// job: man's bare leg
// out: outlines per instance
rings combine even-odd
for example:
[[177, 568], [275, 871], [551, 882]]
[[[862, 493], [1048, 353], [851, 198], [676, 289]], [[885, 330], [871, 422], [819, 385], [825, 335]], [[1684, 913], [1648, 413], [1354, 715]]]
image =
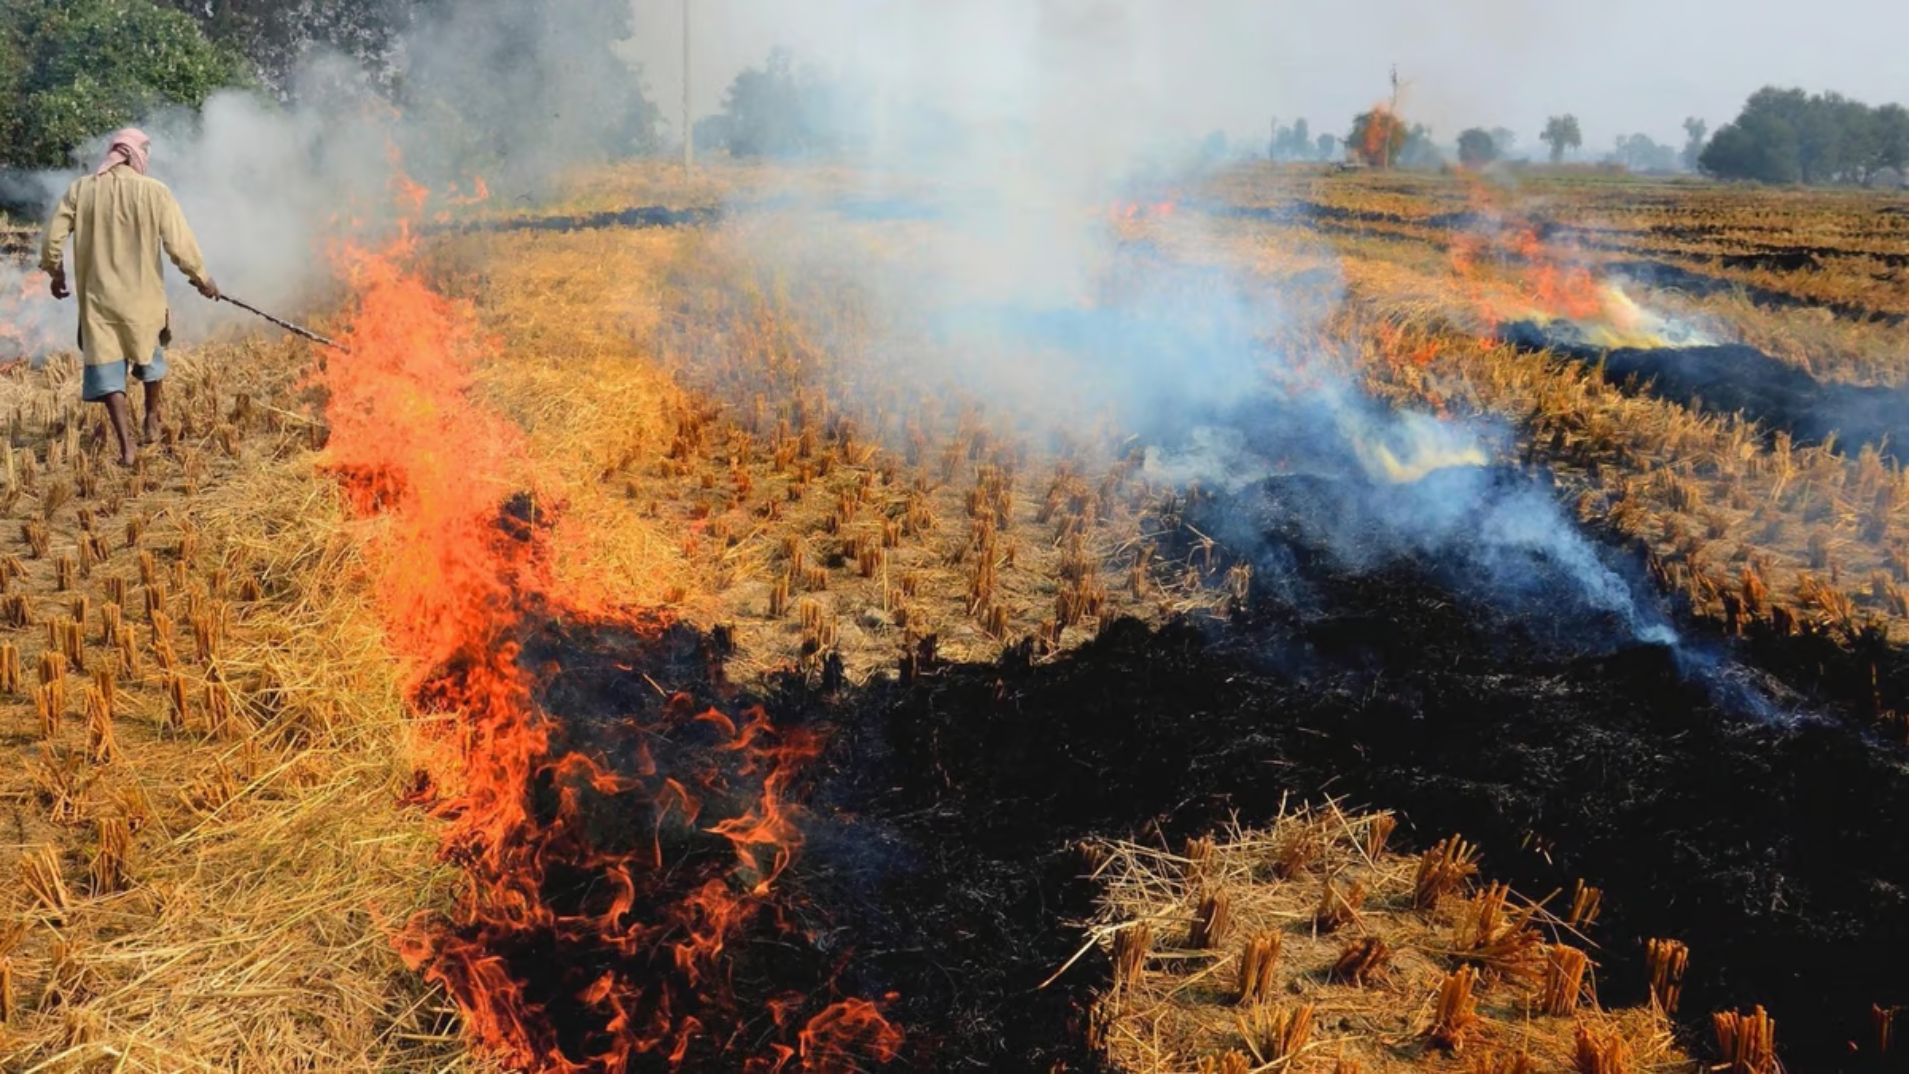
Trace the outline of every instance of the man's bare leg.
[[132, 422], [126, 394], [116, 390], [102, 399], [107, 411], [120, 451], [120, 464], [131, 468], [136, 462], [136, 451], [131, 430]]
[[144, 383], [144, 410], [143, 427], [144, 441], [148, 443], [158, 443], [161, 439], [164, 427], [164, 406], [163, 379]]

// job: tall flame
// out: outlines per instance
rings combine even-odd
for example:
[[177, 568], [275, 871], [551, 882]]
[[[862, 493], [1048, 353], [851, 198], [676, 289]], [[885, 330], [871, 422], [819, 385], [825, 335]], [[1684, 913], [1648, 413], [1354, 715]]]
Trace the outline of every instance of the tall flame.
[[[619, 642], [624, 662], [589, 654], [604, 672], [644, 661], [645, 644], [668, 630], [659, 618], [567, 595], [552, 574], [551, 506], [539, 496], [539, 472], [520, 430], [474, 393], [474, 365], [487, 346], [469, 309], [438, 294], [406, 266], [412, 247], [404, 235], [384, 250], [344, 246], [337, 259], [356, 299], [341, 345], [314, 376], [326, 393], [329, 442], [322, 461], [370, 525], [365, 543], [388, 642], [405, 667], [406, 690], [418, 714], [418, 798], [447, 823], [441, 853], [465, 872], [464, 889], [450, 913], [416, 915], [396, 939], [403, 956], [458, 1003], [472, 1037], [506, 1068], [543, 1070], [624, 1069], [667, 1066], [840, 1068], [894, 1056], [902, 1038], [868, 999], [834, 1000], [803, 1021], [791, 995], [766, 1002], [752, 1038], [740, 1038], [756, 1009], [737, 1000], [730, 979], [747, 931], [778, 933], [784, 922], [775, 886], [802, 843], [787, 800], [800, 770], [818, 749], [809, 733], [781, 730], [757, 707], [732, 718], [681, 693], [664, 694], [651, 715], [595, 729], [547, 712], [541, 702], [563, 682], [558, 663], [533, 656], [541, 627], [573, 622]], [[415, 202], [421, 189], [402, 179], [395, 190]]]

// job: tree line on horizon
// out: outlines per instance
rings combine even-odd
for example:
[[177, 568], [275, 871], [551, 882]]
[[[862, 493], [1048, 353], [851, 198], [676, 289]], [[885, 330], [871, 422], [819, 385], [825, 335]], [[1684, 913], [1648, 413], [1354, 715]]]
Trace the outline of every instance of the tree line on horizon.
[[[479, 7], [451, 0], [11, 0], [0, 8], [0, 167], [41, 168], [64, 166], [75, 145], [167, 106], [196, 109], [216, 90], [236, 86], [285, 100], [295, 95], [299, 59], [319, 47], [349, 57], [402, 105], [431, 91], [433, 105], [456, 122], [470, 113], [476, 145], [503, 154], [514, 140], [479, 128], [515, 110], [494, 99], [541, 92], [514, 82], [514, 43], [587, 25], [593, 37], [568, 58], [605, 85], [606, 149], [611, 157], [656, 152], [669, 146], [659, 111], [647, 96], [639, 72], [611, 49], [634, 28], [626, 0], [569, 0], [564, 4], [493, 4], [492, 55], [481, 58], [468, 79], [442, 69], [424, 80], [397, 46], [408, 30]], [[1767, 86], [1750, 95], [1738, 117], [1711, 133], [1699, 117], [1685, 118], [1686, 143], [1674, 148], [1642, 132], [1620, 137], [1603, 160], [1638, 172], [1700, 173], [1720, 179], [1807, 184], [1868, 182], [1885, 169], [1906, 177], [1908, 109], [1897, 102], [1872, 107], [1836, 93]], [[695, 123], [697, 147], [738, 157], [827, 157], [850, 147], [853, 137], [842, 120], [851, 93], [779, 49], [733, 76], [717, 111]], [[1516, 133], [1501, 127], [1468, 127], [1446, 148], [1432, 130], [1380, 107], [1356, 114], [1348, 131], [1312, 134], [1306, 119], [1271, 125], [1265, 156], [1274, 161], [1330, 161], [1342, 157], [1375, 167], [1483, 167], [1515, 157]], [[1583, 147], [1578, 118], [1564, 114], [1548, 118], [1538, 136], [1554, 163]], [[1200, 144], [1203, 156], [1223, 156], [1228, 140], [1218, 131]], [[939, 117], [929, 110], [923, 128], [939, 131]]]
[[[1701, 173], [1718, 179], [1801, 184], [1866, 184], [1887, 169], [1904, 181], [1908, 167], [1908, 108], [1895, 102], [1872, 107], [1833, 92], [1815, 95], [1802, 90], [1768, 86], [1750, 95], [1738, 118], [1709, 134], [1707, 121], [1687, 116], [1681, 125], [1688, 139], [1677, 149], [1641, 132], [1615, 138], [1614, 149], [1600, 160], [1640, 173]], [[1434, 164], [1430, 132], [1378, 108], [1357, 114], [1343, 144], [1355, 160], [1371, 166], [1426, 167]], [[1454, 159], [1465, 168], [1482, 168], [1511, 157], [1514, 137], [1509, 129], [1471, 127], [1458, 134]], [[1565, 113], [1548, 118], [1539, 136], [1554, 164], [1583, 144], [1578, 117]], [[1305, 131], [1304, 118], [1295, 129]]]

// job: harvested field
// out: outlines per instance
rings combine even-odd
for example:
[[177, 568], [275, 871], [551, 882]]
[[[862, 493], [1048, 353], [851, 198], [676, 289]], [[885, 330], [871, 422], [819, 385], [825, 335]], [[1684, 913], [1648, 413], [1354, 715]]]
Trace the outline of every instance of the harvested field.
[[[1862, 196], [1529, 176], [1510, 194], [1455, 178], [1252, 168], [1085, 213], [1112, 256], [1085, 294], [902, 302], [915, 254], [954, 241], [939, 187], [858, 185], [843, 169], [593, 169], [543, 206], [463, 207], [404, 243], [343, 256], [343, 307], [318, 315], [346, 355], [253, 338], [183, 352], [176, 433], [126, 475], [89, 468], [97, 420], [76, 410], [71, 359], [0, 374], [0, 409], [11, 409], [6, 610], [25, 609], [0, 638], [0, 711], [17, 761], [3, 1062], [19, 1068], [1222, 1069], [1902, 1068], [1905, 971], [1906, 474], [1904, 413], [1854, 408], [1904, 387], [1904, 226]], [[1629, 257], [1685, 268], [1713, 286], [1657, 290], [1607, 267]], [[1169, 354], [1231, 394], [1160, 379]], [[984, 392], [1023, 368], [1039, 373], [1017, 397]], [[1635, 364], [1711, 357], [1685, 374]], [[1100, 388], [1143, 385], [1154, 409]]]
[[[1682, 214], [1753, 216], [1831, 221], [1863, 251], [1884, 248], [1905, 221], [1880, 212], [1886, 200], [1864, 193], [1754, 193], [1742, 212], [1710, 185], [1594, 180], [1496, 191], [1458, 178], [1391, 178], [1250, 169], [1215, 184], [1206, 197], [1259, 206], [1277, 191], [1338, 192], [1321, 200], [1355, 212], [1440, 215], [1449, 204], [1472, 206], [1415, 236], [1374, 229], [1362, 235], [1300, 222], [1225, 227], [1227, 255], [1293, 292], [1328, 273], [1346, 289], [1332, 320], [1345, 340], [1357, 340], [1373, 388], [1395, 400], [1511, 419], [1529, 446], [1522, 456], [1551, 464], [1564, 497], [1580, 517], [1640, 541], [1698, 613], [1739, 636], [1771, 616], [1791, 636], [1825, 636], [1847, 649], [1905, 640], [1905, 335], [1835, 307], [1812, 319], [1803, 305], [1778, 306], [1731, 275], [1714, 278], [1738, 299], [1695, 305], [1690, 296], [1637, 285], [1562, 223], [1593, 219], [1650, 230]], [[1214, 227], [1175, 216], [1140, 230], [1172, 258], [1220, 260]], [[1717, 362], [1745, 356], [1737, 389], [1720, 376], [1648, 378], [1648, 363], [1706, 348]], [[1829, 497], [1863, 483], [1876, 489], [1867, 499]], [[1679, 497], [1647, 502], [1660, 489]]]
[[331, 586], [354, 580], [359, 568], [329, 491], [314, 484], [310, 429], [292, 384], [309, 358], [301, 348], [257, 344], [207, 347], [176, 361], [172, 420], [164, 447], [150, 448], [136, 471], [105, 473], [94, 418], [78, 411], [77, 368], [61, 359], [36, 372], [17, 366], [0, 383], [12, 434], [8, 447], [8, 626], [0, 643], [0, 751], [8, 761], [7, 912], [3, 932], [7, 1009], [0, 1058], [12, 1070], [233, 1070], [426, 1068], [463, 1059], [447, 1033], [448, 1016], [404, 970], [388, 941], [398, 915], [431, 899], [446, 874], [434, 863], [432, 828], [397, 803], [406, 772], [397, 694], [363, 595]]

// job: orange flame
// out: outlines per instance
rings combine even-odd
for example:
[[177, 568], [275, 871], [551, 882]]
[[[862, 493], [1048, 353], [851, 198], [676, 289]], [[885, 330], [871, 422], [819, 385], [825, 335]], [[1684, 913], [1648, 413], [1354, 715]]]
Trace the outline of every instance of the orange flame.
[[[327, 396], [328, 446], [321, 465], [338, 477], [355, 512], [379, 520], [365, 551], [388, 642], [405, 666], [405, 687], [421, 716], [419, 800], [448, 822], [441, 854], [465, 871], [464, 890], [449, 915], [417, 914], [395, 938], [400, 954], [457, 1002], [471, 1036], [510, 1069], [564, 1070], [679, 1066], [697, 1051], [704, 1068], [723, 1064], [744, 1017], [730, 985], [732, 954], [751, 928], [780, 920], [774, 887], [802, 843], [788, 803], [798, 772], [819, 748], [810, 733], [782, 731], [756, 706], [736, 720], [676, 693], [663, 703], [655, 726], [629, 723], [612, 746], [581, 739], [539, 706], [560, 671], [528, 658], [529, 628], [569, 618], [645, 640], [666, 630], [656, 618], [564, 594], [556, 582], [536, 470], [520, 429], [473, 394], [474, 365], [487, 346], [469, 309], [436, 293], [404, 265], [412, 251], [405, 233], [384, 251], [345, 246], [337, 258], [356, 299], [341, 345], [314, 377]], [[740, 1053], [731, 1063], [839, 1068], [893, 1057], [903, 1038], [870, 1001], [852, 998], [827, 1004], [798, 1030], [792, 1047]], [[592, 824], [610, 808], [625, 822], [652, 821], [625, 844], [602, 843]], [[393, 186], [399, 201], [417, 211], [425, 190], [400, 176]], [[671, 776], [652, 746], [684, 755]], [[781, 1031], [792, 1004], [766, 1005]], [[586, 958], [575, 971], [553, 973], [569, 957]], [[707, 852], [699, 836], [713, 836], [724, 854]]]
[[54, 329], [54, 325], [61, 321], [54, 317], [56, 311], [47, 291], [50, 283], [48, 275], [37, 269], [30, 269], [20, 275], [11, 294], [0, 293], [0, 349], [22, 357], [37, 356], [62, 347], [61, 332]]
[[1391, 165], [1393, 132], [1397, 121], [1389, 107], [1384, 104], [1377, 104], [1369, 111], [1362, 138], [1361, 155], [1364, 162], [1370, 166], [1377, 168]]
[[469, 195], [465, 195], [460, 192], [457, 186], [450, 186], [445, 202], [452, 206], [467, 206], [484, 202], [490, 198], [490, 191], [484, 177], [476, 175], [473, 179], [474, 191]]
[[[1491, 190], [1475, 178], [1467, 177], [1468, 204], [1477, 218], [1495, 227], [1482, 231], [1460, 231], [1450, 237], [1447, 254], [1450, 268], [1475, 312], [1477, 333], [1490, 336], [1499, 323], [1515, 318], [1543, 316], [1585, 322], [1612, 317], [1601, 287], [1589, 269], [1578, 262], [1572, 252], [1551, 250], [1542, 240], [1537, 227], [1523, 219], [1515, 221], [1503, 212]], [[1519, 285], [1500, 280], [1493, 267], [1497, 261], [1520, 262]]]

